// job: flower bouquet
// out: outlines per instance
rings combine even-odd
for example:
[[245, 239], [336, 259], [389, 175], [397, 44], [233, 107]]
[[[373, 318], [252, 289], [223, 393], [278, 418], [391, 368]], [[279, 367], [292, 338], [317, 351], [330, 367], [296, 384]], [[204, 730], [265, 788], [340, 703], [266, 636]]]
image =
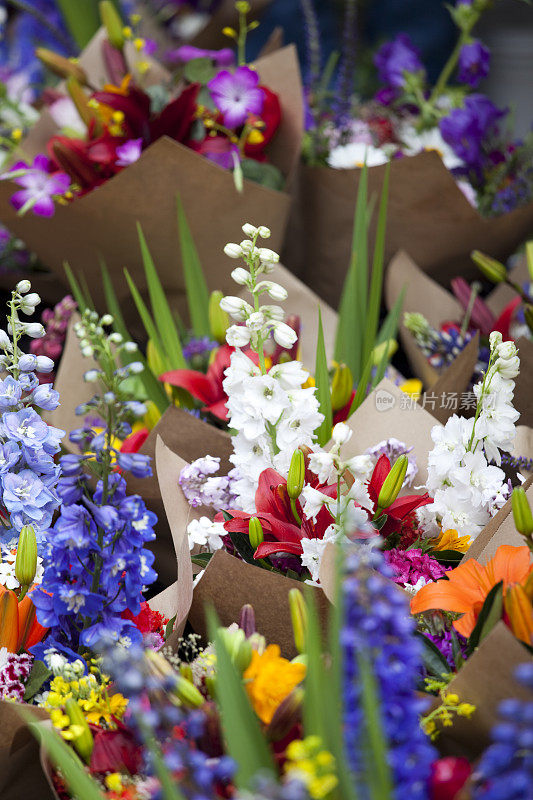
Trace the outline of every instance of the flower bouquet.
[[[390, 195], [385, 257], [387, 261], [400, 249], [407, 251], [424, 272], [444, 286], [452, 277], [473, 275], [470, 252], [476, 248], [505, 260], [530, 233], [533, 223], [531, 195], [531, 142], [515, 142], [505, 129], [505, 112], [495, 108], [486, 96], [474, 92], [488, 65], [487, 49], [470, 34], [488, 2], [467, 3], [460, 0], [450, 10], [459, 30], [458, 43], [434, 88], [429, 88], [423, 63], [405, 35], [383, 46], [374, 58], [383, 87], [372, 102], [359, 106], [351, 95], [353, 84], [351, 76], [355, 46], [350, 39], [341, 62], [335, 95], [327, 89], [331, 74], [326, 67], [322, 82], [316, 63], [310, 65], [309, 108], [304, 154], [290, 232], [283, 260], [333, 307], [337, 305], [351, 245], [350, 233], [363, 162], [367, 164], [368, 195], [380, 193], [385, 179], [385, 163], [390, 160]], [[314, 40], [318, 32], [311, 21], [308, 26]], [[449, 85], [456, 68], [458, 85]], [[375, 219], [369, 226], [373, 236], [377, 230]]]
[[[184, 298], [178, 255], [173, 247], [178, 229], [174, 203], [179, 192], [210, 283], [215, 284], [229, 207], [238, 223], [252, 211], [271, 225], [281, 245], [290, 200], [283, 189], [290, 184], [300, 149], [302, 106], [299, 71], [294, 48], [285, 48], [249, 67], [242, 59], [242, 43], [248, 26], [243, 14], [238, 66], [232, 71], [219, 65], [217, 52], [187, 61], [181, 68], [182, 82], [175, 97], [168, 88], [168, 79], [145, 55], [134, 50], [140, 39], [124, 47], [122, 30], [100, 31], [75, 67], [69, 62], [61, 64], [70, 94], [69, 132], [64, 136], [46, 110], [22, 145], [28, 156], [47, 150], [50, 159], [39, 156], [28, 169], [19, 164], [9, 175], [22, 186], [13, 196], [16, 207], [54, 215], [50, 220], [31, 213], [17, 214], [11, 203], [14, 188], [10, 181], [1, 182], [3, 219], [7, 226], [39, 255], [41, 261], [62, 276], [65, 259], [77, 273], [90, 277], [99, 258], [103, 258], [114, 282], [125, 264], [142, 291], [144, 274], [137, 244], [136, 225], [139, 221], [162, 271], [160, 275], [168, 295]], [[94, 301], [102, 306], [104, 297], [99, 285], [94, 286]], [[59, 194], [65, 204], [54, 209], [53, 198]], [[56, 69], [58, 59], [45, 55]], [[98, 88], [87, 93], [82, 83]], [[76, 107], [72, 134], [72, 101]]]

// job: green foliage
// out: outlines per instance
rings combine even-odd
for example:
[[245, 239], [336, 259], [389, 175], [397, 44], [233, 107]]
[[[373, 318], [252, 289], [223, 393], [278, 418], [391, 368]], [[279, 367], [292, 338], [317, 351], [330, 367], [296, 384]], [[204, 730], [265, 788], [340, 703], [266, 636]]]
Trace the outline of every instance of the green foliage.
[[210, 336], [209, 310], [209, 292], [203, 273], [199, 256], [185, 213], [181, 199], [178, 194], [177, 199], [177, 210], [179, 237], [181, 253], [181, 257], [192, 329], [196, 337]]
[[316, 431], [318, 445], [323, 446], [331, 439], [332, 423], [332, 406], [330, 386], [330, 380], [325, 347], [322, 322], [321, 312], [319, 307], [319, 321], [316, 354], [315, 382], [316, 386], [316, 394], [319, 405], [320, 412], [324, 415], [324, 419], [320, 426]]

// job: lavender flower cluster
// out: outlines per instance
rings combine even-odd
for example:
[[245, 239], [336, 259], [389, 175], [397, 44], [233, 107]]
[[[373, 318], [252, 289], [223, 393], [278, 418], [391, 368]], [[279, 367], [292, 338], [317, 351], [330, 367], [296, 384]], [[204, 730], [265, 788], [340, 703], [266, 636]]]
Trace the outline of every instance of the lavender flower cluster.
[[220, 458], [208, 455], [203, 458], [198, 459], [182, 469], [179, 478], [179, 483], [184, 494], [190, 505], [195, 508], [201, 506], [212, 507], [218, 511], [232, 506], [236, 496], [232, 490], [233, 478], [231, 474], [227, 476], [213, 476], [220, 469]]
[[[379, 550], [349, 552], [346, 562], [346, 577], [343, 584], [344, 612], [344, 625], [340, 635], [344, 658], [344, 734], [349, 765], [356, 780], [364, 774], [365, 764], [364, 740], [365, 718], [362, 700], [361, 661], [365, 660], [376, 681], [378, 694], [383, 701], [381, 705], [381, 720], [387, 744], [387, 756], [394, 788], [392, 797], [425, 800], [428, 796], [428, 783], [435, 752], [419, 725], [419, 717], [423, 704], [415, 695], [417, 675], [421, 672], [422, 657], [419, 644], [414, 635], [416, 623], [409, 613], [406, 599], [394, 585], [382, 577], [389, 571]], [[364, 792], [364, 781], [358, 781], [358, 785]]]

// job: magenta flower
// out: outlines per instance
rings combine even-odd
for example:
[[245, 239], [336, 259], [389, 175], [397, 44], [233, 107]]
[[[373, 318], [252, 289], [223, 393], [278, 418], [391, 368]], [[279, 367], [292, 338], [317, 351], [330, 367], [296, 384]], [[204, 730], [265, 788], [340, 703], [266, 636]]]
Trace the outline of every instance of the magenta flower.
[[0, 176], [3, 179], [10, 179], [23, 188], [15, 193], [11, 198], [11, 203], [21, 214], [31, 209], [38, 216], [49, 217], [53, 216], [55, 209], [53, 196], [64, 194], [70, 188], [70, 177], [62, 172], [52, 172], [54, 164], [45, 156], [40, 154], [35, 157], [31, 167], [24, 162], [18, 162], [6, 173]]
[[126, 167], [137, 161], [140, 157], [142, 150], [142, 138], [135, 139], [132, 139], [117, 147], [115, 151], [118, 157], [115, 163], [119, 166]]
[[246, 66], [239, 66], [233, 74], [226, 70], [221, 71], [207, 84], [216, 105], [223, 115], [224, 123], [229, 128], [236, 128], [244, 124], [250, 114], [259, 115], [263, 109], [264, 93], [258, 85], [259, 79], [257, 72]]
[[187, 63], [192, 60], [200, 58], [206, 58], [211, 60], [215, 64], [219, 66], [232, 66], [235, 61], [235, 56], [232, 48], [225, 48], [218, 50], [211, 50], [198, 48], [191, 45], [184, 45], [167, 53], [167, 58], [172, 61], [176, 61], [182, 63]]

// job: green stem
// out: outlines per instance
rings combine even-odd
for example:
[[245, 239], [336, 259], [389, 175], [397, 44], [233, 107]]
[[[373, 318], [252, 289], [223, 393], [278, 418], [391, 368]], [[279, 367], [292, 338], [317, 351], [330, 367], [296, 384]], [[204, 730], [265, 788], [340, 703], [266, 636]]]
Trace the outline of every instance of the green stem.
[[296, 504], [296, 500], [292, 498], [290, 500], [291, 509], [294, 517], [299, 527], [300, 525], [301, 527], [302, 522], [301, 518], [297, 510]]
[[472, 19], [470, 23], [462, 30], [458, 40], [453, 50], [444, 66], [430, 95], [428, 104], [433, 106], [444, 91], [448, 82], [456, 67], [462, 47], [467, 43], [473, 28], [478, 21], [481, 13], [479, 11]]

